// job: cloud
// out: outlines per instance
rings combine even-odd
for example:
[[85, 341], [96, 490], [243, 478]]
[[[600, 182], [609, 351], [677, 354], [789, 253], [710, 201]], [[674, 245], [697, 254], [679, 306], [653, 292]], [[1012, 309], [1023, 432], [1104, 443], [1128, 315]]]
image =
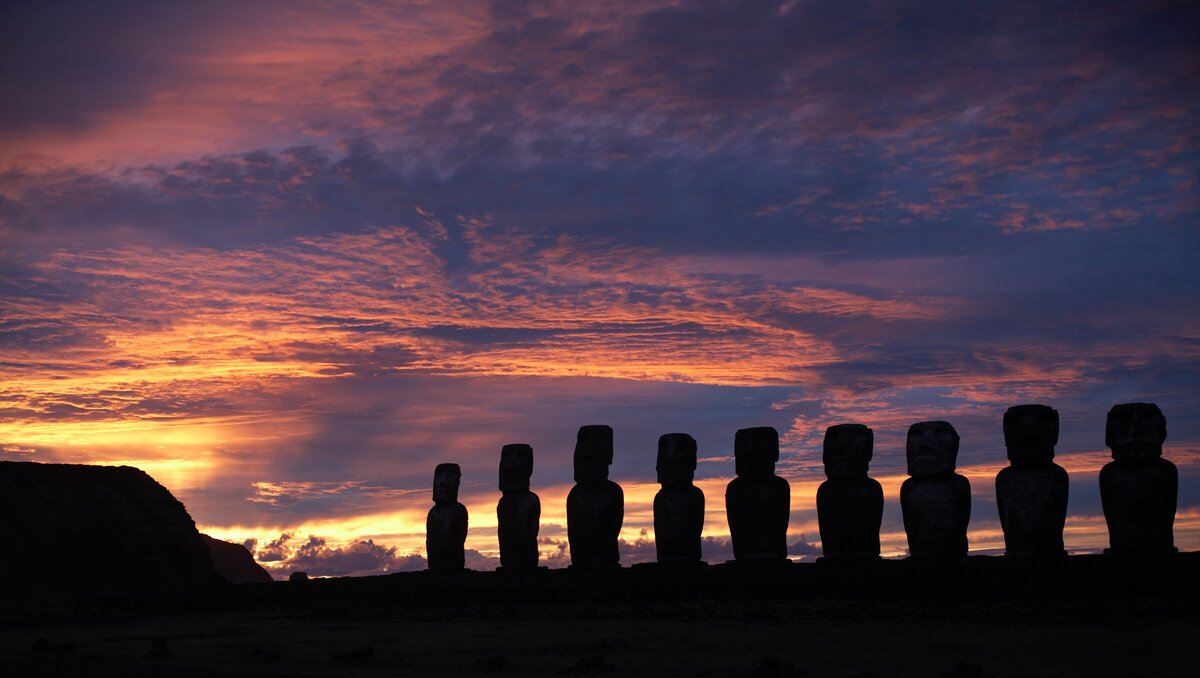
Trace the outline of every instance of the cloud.
[[360, 576], [415, 569], [423, 569], [424, 559], [419, 556], [398, 556], [396, 548], [380, 545], [371, 540], [358, 541], [344, 546], [329, 546], [326, 539], [312, 534], [304, 540], [296, 540], [293, 533], [284, 533], [261, 549], [255, 549], [256, 540], [248, 540], [244, 543], [258, 562], [264, 566], [275, 578], [283, 578], [292, 572], [303, 571], [312, 576]]
[[[702, 444], [702, 479], [727, 478], [733, 429], [774, 424], [784, 434], [780, 471], [807, 487], [822, 477], [816, 454], [825, 425], [857, 420], [876, 428], [876, 470], [892, 477], [902, 469], [903, 430], [915, 420], [950, 417], [963, 435], [962, 463], [981, 474], [1003, 456], [996, 422], [1007, 405], [1047, 401], [1063, 413], [1062, 455], [1096, 455], [1107, 407], [1125, 400], [1156, 400], [1171, 419], [1170, 456], [1194, 464], [1197, 361], [1197, 260], [1195, 7], [1180, 3], [872, 4], [765, 2], [544, 3], [473, 3], [218, 3], [203, 12], [159, 4], [6, 3], [0, 33], [0, 132], [0, 445], [43, 461], [137, 463], [165, 481], [201, 522], [238, 531], [284, 561], [305, 541], [276, 542], [276, 534], [324, 535], [314, 559], [367, 539], [406, 552], [418, 547], [432, 464], [461, 461], [475, 526], [490, 519], [497, 449], [508, 441], [535, 443], [541, 487], [565, 487], [573, 432], [581, 422], [612, 422], [621, 440], [612, 476], [625, 483], [652, 477], [654, 439], [665, 430], [690, 431]], [[1099, 515], [1081, 478], [1077, 517]], [[641, 508], [626, 534], [634, 554], [647, 516]], [[543, 536], [561, 538], [560, 519]]]
[[155, 2], [127, 2], [104, 8], [85, 2], [55, 2], [39, 7], [6, 6], [1, 14], [0, 75], [11, 102], [0, 114], [0, 129], [23, 131], [45, 125], [73, 129], [93, 124], [98, 116], [142, 103], [156, 91], [166, 88], [177, 74], [178, 62], [171, 57], [195, 51], [201, 40], [219, 27], [220, 17], [185, 6], [168, 7]]
[[[703, 536], [702, 541], [702, 559], [710, 564], [718, 564], [733, 560], [734, 556], [732, 542], [729, 537], [721, 537]], [[788, 543], [787, 552], [789, 556], [799, 556], [798, 560], [810, 562], [821, 555], [820, 547], [810, 544], [804, 535], [798, 535], [797, 539]]]
[[[423, 570], [428, 567], [425, 558], [419, 553], [402, 554], [394, 547], [385, 546], [369, 539], [356, 541], [341, 545], [331, 545], [327, 538], [310, 535], [301, 541], [290, 533], [284, 533], [258, 550], [258, 539], [246, 539], [241, 543], [277, 579], [284, 579], [293, 571], [305, 571], [311, 576], [363, 576]], [[623, 538], [618, 540], [621, 564], [626, 567], [638, 563], [657, 562], [656, 545], [644, 527], [632, 541]], [[569, 544], [556, 538], [540, 538], [539, 545], [542, 555], [540, 563], [553, 569], [570, 566]], [[702, 558], [711, 564], [721, 563], [734, 558], [729, 537], [704, 537], [702, 541]], [[468, 548], [464, 550], [466, 568], [477, 571], [492, 571], [500, 566], [500, 557], [483, 553], [476, 549]], [[810, 561], [821, 554], [820, 547], [810, 544], [802, 534], [798, 539], [788, 543], [788, 554]]]
[[354, 576], [360, 574], [386, 572], [396, 559], [395, 547], [387, 548], [370, 540], [360, 541], [346, 548], [328, 548], [324, 539], [311, 535], [306, 543], [301, 545], [285, 563], [290, 569], [306, 571], [312, 576]]
[[[790, 252], [859, 257], [1005, 250], [1008, 239], [1068, 230], [1142, 229], [1162, 222], [1183, 227], [1197, 215], [1187, 122], [1200, 104], [1187, 88], [1196, 51], [1183, 27], [1195, 24], [1195, 11], [1179, 5], [1095, 8], [1069, 3], [1015, 7], [835, 7], [824, 3], [625, 4], [600, 10], [546, 2], [524, 16], [498, 19], [471, 2], [382, 8], [356, 4], [331, 17], [318, 5], [296, 8], [223, 6], [200, 21], [181, 21], [174, 9], [107, 17], [112, 26], [159, 38], [98, 45], [94, 36], [72, 41], [76, 49], [116, 54], [136, 50], [128, 65], [47, 48], [47, 53], [106, 72], [113, 102], [96, 101], [40, 61], [30, 43], [12, 42], [41, 91], [81, 92], [71, 105], [40, 105], [27, 115], [50, 123], [56, 110], [93, 118], [117, 108], [133, 122], [126, 136], [135, 145], [150, 119], [197, 126], [197, 109], [226, 127], [211, 136], [267, 140], [246, 150], [216, 151], [210, 145], [100, 172], [93, 162], [13, 163], [0, 181], [13, 224], [68, 233], [132, 230], [207, 244], [361, 228], [388, 223], [417, 204], [436, 214], [488, 213], [505, 223], [580, 235], [611, 235], [617, 227], [627, 241], [676, 250]], [[25, 9], [43, 43], [68, 40], [64, 20]], [[166, 86], [159, 77], [187, 78], [192, 87]], [[166, 60], [160, 40], [185, 53]], [[295, 40], [320, 25], [321, 39]], [[97, 129], [96, 137], [114, 138], [114, 129]], [[155, 149], [172, 143], [151, 133]]]
[[464, 549], [465, 567], [472, 570], [481, 571], [489, 571], [497, 569], [500, 565], [500, 559], [498, 556], [486, 555], [474, 549]]
[[286, 561], [288, 557], [286, 549], [294, 537], [294, 533], [283, 533], [277, 538], [270, 541], [260, 550], [255, 548], [258, 542], [258, 539], [249, 539], [242, 541], [255, 557], [259, 561], [263, 563], [277, 563]]
[[324, 504], [323, 509], [330, 510], [328, 504], [337, 499], [342, 499], [351, 494], [368, 501], [388, 501], [411, 496], [415, 491], [392, 488], [355, 481], [329, 482], [311, 481], [307, 482], [285, 481], [281, 482], [260, 481], [252, 483], [255, 491], [249, 501], [282, 509], [288, 509], [302, 502]]
[[[293, 572], [302, 571], [313, 577], [367, 576], [403, 572], [427, 570], [427, 561], [421, 553], [399, 553], [397, 547], [380, 544], [371, 539], [358, 540], [343, 544], [333, 544], [325, 537], [310, 535], [303, 539], [297, 539], [294, 533], [284, 533], [260, 548], [258, 539], [244, 539], [242, 543], [261, 565], [277, 579], [285, 579]], [[499, 565], [499, 558], [481, 553], [474, 549], [465, 549], [465, 562], [468, 569], [483, 571], [495, 570]]]
[[[195, 513], [210, 522], [311, 530], [304, 521], [376, 515], [381, 504], [418, 514], [427, 494], [429, 468], [446, 458], [459, 461], [475, 487], [493, 486], [494, 455], [505, 442], [534, 442], [546, 483], [570, 478], [568, 440], [582, 421], [613, 421], [631, 446], [615, 461], [615, 478], [648, 478], [654, 441], [664, 430], [687, 430], [701, 439], [705, 454], [727, 458], [734, 428], [772, 423], [784, 433], [780, 473], [812, 479], [822, 473], [812, 454], [826, 425], [858, 420], [876, 429], [880, 472], [902, 469], [903, 433], [913, 421], [949, 417], [964, 435], [963, 463], [1002, 458], [996, 424], [1005, 407], [1020, 401], [1049, 401], [1064, 413], [1063, 451], [1092, 449], [1103, 423], [1087, 419], [1125, 399], [1157, 400], [1169, 412], [1186, 412], [1195, 396], [1184, 387], [1195, 372], [1191, 319], [1166, 311], [1189, 293], [1171, 289], [1127, 310], [1053, 300], [1056, 288], [1038, 289], [1040, 308], [1022, 306], [1026, 294], [975, 296], [996, 270], [954, 271], [956, 295], [910, 292], [885, 278], [847, 284], [830, 271], [710, 272], [689, 256], [599, 239], [539, 238], [480, 217], [445, 218], [455, 232], [430, 227], [428, 211], [413, 224], [223, 250], [198, 247], [59, 250], [26, 268], [37, 282], [9, 298], [12, 323], [67, 328], [94, 341], [13, 343], [0, 370], [0, 440], [52, 461], [124, 460], [164, 472]], [[1195, 440], [1195, 426], [1179, 423], [1180, 441]], [[418, 519], [406, 518], [402, 532], [416, 535]], [[1133, 300], [1140, 293], [1113, 291], [1114, 298]], [[177, 459], [197, 460], [186, 476]]]
[[821, 548], [808, 542], [806, 536], [802, 535], [797, 541], [788, 543], [787, 550], [789, 556], [798, 556], [803, 560], [810, 560], [822, 554]]
[[621, 564], [627, 566], [633, 564], [647, 562], [655, 562], [657, 558], [656, 544], [648, 536], [649, 529], [642, 527], [637, 538], [631, 542], [625, 539], [618, 539], [618, 548]]

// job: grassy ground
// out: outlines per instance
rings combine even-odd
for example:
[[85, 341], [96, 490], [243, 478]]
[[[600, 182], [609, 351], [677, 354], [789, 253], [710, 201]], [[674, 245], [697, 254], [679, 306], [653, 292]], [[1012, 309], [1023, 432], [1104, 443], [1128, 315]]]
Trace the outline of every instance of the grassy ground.
[[569, 606], [552, 610], [521, 608], [482, 608], [469, 618], [440, 619], [436, 610], [223, 612], [31, 625], [0, 633], [0, 651], [14, 675], [213, 675], [234, 674], [391, 676], [422, 675], [604, 675], [689, 676], [764, 675], [837, 676], [1191, 676], [1200, 661], [1200, 626], [1177, 607], [1154, 600], [1125, 600], [1123, 610], [1103, 610], [1103, 600], [1084, 607], [1055, 604], [1032, 610], [1026, 605], [931, 604], [914, 608], [911, 602], [814, 601], [752, 601]]
[[28, 596], [0, 605], [0, 675], [175, 676], [267, 675], [310, 676], [640, 675], [645, 676], [922, 676], [960, 678], [1016, 676], [1194, 676], [1200, 666], [1200, 553], [1171, 558], [1123, 559], [1094, 556], [1044, 561], [977, 558], [943, 564], [895, 561], [762, 567], [657, 568], [511, 573], [409, 573], [378, 577], [245, 585], [183, 592], [99, 597], [71, 606], [48, 608]]

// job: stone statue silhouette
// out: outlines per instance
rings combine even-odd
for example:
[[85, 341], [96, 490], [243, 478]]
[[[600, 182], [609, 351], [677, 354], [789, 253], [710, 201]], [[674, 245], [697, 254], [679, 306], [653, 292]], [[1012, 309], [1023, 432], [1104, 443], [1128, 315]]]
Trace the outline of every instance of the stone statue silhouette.
[[429, 570], [448, 570], [463, 569], [465, 565], [464, 545], [468, 529], [468, 514], [466, 508], [457, 501], [461, 475], [458, 464], [445, 463], [436, 465], [434, 476], [433, 491], [434, 505], [427, 515], [427, 534], [426, 545]]
[[758, 561], [787, 560], [786, 532], [790, 516], [790, 487], [787, 481], [773, 473], [779, 456], [777, 431], [771, 427], [757, 427], [737, 430], [735, 437], [735, 471], [738, 476], [727, 485], [726, 506], [735, 561]]
[[1003, 417], [1004, 440], [1011, 465], [1001, 470], [995, 480], [997, 504], [1005, 541], [1006, 556], [1064, 556], [1063, 537], [1069, 490], [1069, 479], [1066, 471], [1052, 461], [1059, 433], [1059, 417], [1057, 411], [1045, 405], [1031, 404], [1008, 408]]
[[946, 421], [928, 421], [913, 424], [908, 431], [906, 454], [909, 477], [901, 486], [901, 507], [911, 558], [952, 559], [966, 557], [968, 550], [966, 534], [971, 512], [971, 498], [969, 480], [954, 472], [960, 437], [953, 427]]
[[1119, 555], [1176, 553], [1173, 538], [1173, 524], [1177, 506], [1178, 472], [1174, 464], [1162, 458], [1162, 446], [1167, 436], [1165, 417], [1157, 405], [1148, 403], [1129, 403], [1114, 406], [1107, 415], [1106, 444], [1111, 448], [1113, 461], [1104, 466], [1099, 476], [1102, 504], [1110, 536], [1110, 548], [1105, 552]]
[[823, 449], [823, 462], [828, 479], [819, 486], [816, 497], [820, 532], [824, 557], [833, 560], [865, 560], [878, 559], [880, 552], [880, 530], [884, 501], [882, 486], [867, 475], [873, 449], [873, 431], [864, 425], [845, 424], [830, 427], [826, 430]]
[[658, 482], [663, 486], [654, 499], [654, 525], [657, 561], [666, 564], [699, 564], [701, 557], [701, 539], [704, 517], [704, 493], [693, 484], [697, 450], [696, 442], [689, 434], [671, 433], [659, 437], [656, 468]]
[[613, 457], [613, 433], [611, 427], [604, 425], [592, 425], [579, 428], [574, 456], [574, 471], [575, 485], [567, 496], [568, 539], [571, 555], [572, 567], [619, 567], [618, 538], [623, 520], [623, 492], [618, 484], [608, 479], [608, 473]]
[[531, 446], [524, 444], [509, 444], [502, 447], [499, 468], [499, 488], [502, 494], [497, 506], [498, 531], [501, 567], [507, 569], [537, 568], [539, 555], [537, 541], [540, 517], [540, 501], [538, 496], [529, 490], [530, 480], [533, 469], [533, 452]]

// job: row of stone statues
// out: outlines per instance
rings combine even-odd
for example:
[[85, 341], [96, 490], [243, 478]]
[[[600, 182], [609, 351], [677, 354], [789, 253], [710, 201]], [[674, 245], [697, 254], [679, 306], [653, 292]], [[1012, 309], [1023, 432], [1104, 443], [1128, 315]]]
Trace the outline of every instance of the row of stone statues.
[[[1105, 438], [1114, 458], [1100, 473], [1101, 498], [1110, 536], [1110, 552], [1122, 554], [1174, 553], [1173, 529], [1178, 483], [1177, 467], [1161, 457], [1166, 434], [1165, 417], [1155, 404], [1117, 404], [1108, 414]], [[996, 476], [996, 495], [1007, 555], [1031, 557], [1062, 556], [1068, 493], [1068, 473], [1052, 461], [1059, 431], [1058, 411], [1044, 405], [1020, 405], [1007, 410], [1002, 421], [1009, 465]], [[927, 421], [909, 427], [906, 449], [908, 479], [901, 485], [901, 506], [911, 559], [951, 559], [965, 557], [972, 496], [968, 479], [955, 472], [960, 437], [947, 421]], [[867, 474], [873, 451], [873, 430], [857, 423], [827, 428], [822, 458], [827, 478], [817, 490], [817, 511], [824, 557], [831, 560], [878, 560], [884, 499], [881, 485]], [[735, 562], [785, 561], [790, 505], [790, 484], [774, 473], [779, 454], [778, 434], [773, 427], [738, 429], [734, 447], [736, 476], [726, 489], [726, 508]], [[580, 427], [574, 454], [574, 485], [567, 498], [568, 536], [572, 567], [619, 567], [618, 541], [625, 505], [621, 487], [607, 477], [613, 456], [613, 431], [606, 425]], [[670, 433], [659, 438], [656, 472], [662, 488], [654, 498], [654, 530], [659, 564], [700, 564], [705, 494], [693, 484], [697, 460], [697, 442], [685, 433]], [[498, 519], [501, 569], [537, 568], [540, 498], [528, 489], [534, 463], [531, 446], [512, 443], [500, 451]], [[468, 511], [457, 499], [461, 471], [456, 464], [438, 464], [434, 480], [434, 503], [426, 521], [429, 569], [463, 569]]]

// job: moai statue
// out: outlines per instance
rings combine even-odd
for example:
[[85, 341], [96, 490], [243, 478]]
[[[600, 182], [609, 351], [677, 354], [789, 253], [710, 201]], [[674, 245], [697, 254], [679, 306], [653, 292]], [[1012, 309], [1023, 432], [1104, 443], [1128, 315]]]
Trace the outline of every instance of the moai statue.
[[927, 421], [912, 425], [908, 431], [906, 451], [908, 472], [910, 476], [901, 486], [901, 507], [911, 558], [952, 559], [965, 557], [968, 551], [967, 532], [971, 509], [970, 481], [954, 472], [959, 445], [959, 436], [953, 427], [946, 421]]
[[539, 555], [537, 541], [540, 516], [540, 501], [538, 496], [529, 490], [530, 480], [533, 469], [533, 452], [531, 446], [524, 444], [509, 444], [502, 447], [499, 468], [499, 488], [503, 494], [497, 505], [497, 512], [501, 567], [505, 569], [537, 568]]
[[1008, 408], [1003, 417], [1004, 440], [1011, 465], [1001, 470], [996, 477], [996, 496], [1001, 524], [1005, 537], [1006, 556], [1064, 556], [1063, 535], [1068, 500], [1069, 481], [1067, 472], [1052, 461], [1059, 432], [1059, 417], [1057, 411], [1045, 405], [1030, 404]]
[[465, 565], [464, 544], [468, 529], [468, 514], [466, 508], [457, 501], [461, 475], [460, 466], [451, 462], [436, 465], [433, 486], [434, 505], [427, 515], [427, 532], [426, 547], [429, 570], [450, 570], [463, 569]]
[[1102, 504], [1110, 536], [1110, 547], [1105, 553], [1122, 554], [1156, 554], [1177, 552], [1173, 540], [1173, 524], [1177, 506], [1178, 474], [1176, 466], [1162, 457], [1162, 446], [1167, 434], [1164, 414], [1154, 403], [1128, 403], [1114, 406], [1107, 415], [1106, 445], [1111, 448], [1114, 461], [1104, 466], [1099, 475]]
[[568, 539], [571, 553], [572, 567], [619, 567], [618, 538], [623, 520], [623, 493], [619, 485], [608, 479], [608, 470], [613, 458], [613, 433], [611, 427], [604, 425], [583, 426], [579, 429], [574, 456], [574, 471], [575, 485], [567, 496]]
[[825, 558], [843, 560], [870, 560], [880, 558], [880, 530], [884, 500], [881, 484], [867, 475], [873, 448], [873, 431], [864, 425], [845, 424], [830, 427], [826, 430], [822, 457], [827, 478], [818, 488], [816, 498], [823, 553]]
[[726, 507], [735, 561], [756, 561], [787, 560], [786, 534], [790, 515], [790, 486], [786, 480], [773, 473], [779, 456], [777, 431], [771, 427], [757, 427], [737, 430], [735, 437], [735, 471], [738, 476], [728, 484], [726, 494]]
[[699, 564], [701, 557], [701, 538], [704, 516], [704, 493], [692, 483], [697, 463], [697, 442], [688, 434], [672, 433], [659, 437], [656, 468], [658, 482], [663, 486], [654, 499], [654, 527], [658, 563], [685, 564]]

